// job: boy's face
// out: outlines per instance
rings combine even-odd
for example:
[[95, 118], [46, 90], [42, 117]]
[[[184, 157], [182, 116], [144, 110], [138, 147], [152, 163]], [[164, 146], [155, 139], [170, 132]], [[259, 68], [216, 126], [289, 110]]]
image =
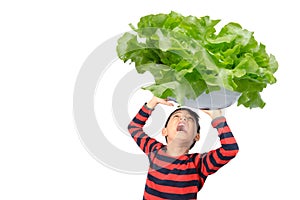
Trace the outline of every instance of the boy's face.
[[199, 133], [197, 133], [197, 128], [196, 119], [186, 110], [180, 110], [176, 112], [171, 116], [166, 128], [164, 128], [162, 132], [163, 136], [167, 136], [168, 140], [168, 143], [172, 142], [175, 139], [184, 143], [189, 144], [191, 145], [194, 141], [195, 140], [199, 140]]

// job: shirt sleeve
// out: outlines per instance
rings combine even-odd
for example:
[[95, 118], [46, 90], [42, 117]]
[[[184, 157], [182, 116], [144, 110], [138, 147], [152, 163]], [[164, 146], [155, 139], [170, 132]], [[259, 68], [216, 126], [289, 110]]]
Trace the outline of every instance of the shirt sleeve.
[[220, 138], [221, 147], [217, 149], [210, 151], [207, 153], [200, 156], [200, 161], [199, 165], [202, 175], [205, 177], [216, 172], [219, 169], [226, 164], [238, 154], [239, 148], [235, 139], [226, 121], [225, 117], [222, 116], [217, 118], [212, 121], [212, 126], [217, 129], [219, 138]]
[[145, 103], [136, 115], [130, 122], [128, 126], [128, 130], [132, 137], [136, 143], [145, 154], [149, 155], [149, 153], [155, 151], [159, 149], [164, 145], [153, 138], [149, 137], [144, 131], [143, 128], [151, 114], [153, 110], [153, 109], [148, 108], [146, 104]]

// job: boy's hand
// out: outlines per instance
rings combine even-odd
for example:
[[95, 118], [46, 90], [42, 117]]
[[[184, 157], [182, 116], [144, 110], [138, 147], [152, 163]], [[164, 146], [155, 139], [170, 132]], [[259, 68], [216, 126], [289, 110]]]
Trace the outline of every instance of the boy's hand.
[[219, 110], [202, 110], [203, 112], [207, 114], [213, 119], [217, 118], [218, 117], [223, 116], [223, 110], [217, 109]]
[[174, 106], [174, 104], [170, 102], [165, 99], [159, 98], [155, 96], [153, 96], [153, 97], [147, 104], [148, 107], [152, 109], [153, 109], [157, 106], [155, 105], [161, 104], [169, 106]]

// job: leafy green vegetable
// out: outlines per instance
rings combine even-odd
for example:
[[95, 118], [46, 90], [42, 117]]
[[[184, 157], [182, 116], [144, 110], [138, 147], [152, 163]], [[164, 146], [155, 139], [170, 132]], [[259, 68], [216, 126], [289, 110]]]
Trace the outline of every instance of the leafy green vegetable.
[[162, 98], [173, 97], [181, 104], [184, 98], [195, 99], [204, 92], [208, 93], [223, 88], [241, 93], [241, 95], [238, 100], [238, 105], [243, 105], [249, 108], [264, 107], [265, 103], [262, 99], [260, 94], [267, 85], [276, 83], [276, 79], [274, 75], [278, 68], [278, 63], [275, 57], [266, 53], [265, 45], [257, 42], [253, 35], [254, 33], [244, 29], [237, 23], [232, 22], [227, 24], [217, 33], [215, 27], [221, 20], [211, 20], [209, 16], [200, 17], [190, 16], [184, 16], [173, 11], [168, 14], [162, 14], [148, 15], [141, 18], [137, 25], [137, 28], [130, 24], [133, 31], [124, 33], [118, 40], [117, 51], [119, 58], [125, 62], [129, 61], [135, 63], [135, 67], [138, 73], [144, 73], [148, 70], [153, 76], [156, 83], [143, 88], [151, 91], [154, 95]]

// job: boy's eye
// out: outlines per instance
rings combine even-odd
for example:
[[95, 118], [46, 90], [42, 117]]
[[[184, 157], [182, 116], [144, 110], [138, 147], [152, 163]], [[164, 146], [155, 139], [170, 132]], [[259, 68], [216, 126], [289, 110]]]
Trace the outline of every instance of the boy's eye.
[[[195, 121], [193, 117], [189, 116], [183, 116], [189, 121], [193, 121], [194, 122]], [[176, 114], [176, 115], [173, 116], [173, 118], [180, 118], [181, 116]]]
[[190, 117], [188, 117], [186, 118], [190, 121], [194, 121], [194, 118]]

